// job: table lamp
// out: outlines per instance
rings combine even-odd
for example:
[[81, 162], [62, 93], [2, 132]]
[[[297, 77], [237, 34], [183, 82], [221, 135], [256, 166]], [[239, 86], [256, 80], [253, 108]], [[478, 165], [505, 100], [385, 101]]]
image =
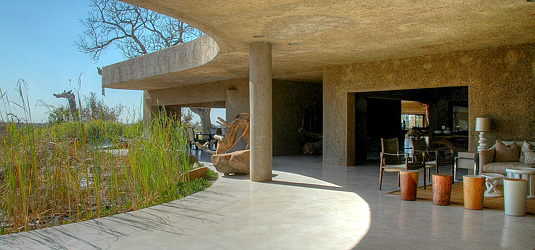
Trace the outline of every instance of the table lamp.
[[479, 137], [479, 142], [478, 151], [481, 151], [487, 149], [486, 139], [485, 136], [485, 132], [490, 131], [490, 118], [482, 117], [477, 117], [476, 120], [475, 130], [476, 132], [480, 132]]

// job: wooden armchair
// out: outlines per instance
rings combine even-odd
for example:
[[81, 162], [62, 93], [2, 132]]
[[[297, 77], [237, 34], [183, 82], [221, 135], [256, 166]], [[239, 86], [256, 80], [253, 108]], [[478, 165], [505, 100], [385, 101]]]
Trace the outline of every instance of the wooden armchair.
[[[399, 143], [397, 138], [387, 139], [381, 137], [381, 144], [382, 150], [380, 154], [381, 161], [380, 164], [380, 177], [379, 189], [381, 190], [382, 186], [382, 182], [383, 172], [398, 172], [398, 187], [399, 185], [399, 172], [403, 170], [414, 170], [424, 168], [425, 164], [425, 153], [414, 153], [417, 154], [421, 154], [420, 160], [415, 160], [410, 158], [408, 154], [401, 153], [399, 150]], [[424, 173], [424, 189], [425, 187], [425, 170]]]
[[[421, 137], [420, 139], [411, 138], [412, 145], [414, 150], [413, 161], [420, 161], [425, 160], [425, 170], [427, 170], [427, 174], [428, 178], [424, 180], [424, 187], [426, 182], [431, 182], [431, 168], [435, 168], [437, 173], [439, 173], [438, 166], [438, 151], [431, 151], [425, 139], [426, 138]], [[425, 159], [421, 159], [422, 155]], [[424, 177], [426, 174], [424, 170]]]

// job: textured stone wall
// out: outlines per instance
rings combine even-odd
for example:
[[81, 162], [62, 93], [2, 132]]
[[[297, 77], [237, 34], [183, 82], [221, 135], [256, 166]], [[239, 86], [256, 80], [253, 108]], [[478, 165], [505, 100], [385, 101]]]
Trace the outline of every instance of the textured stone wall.
[[324, 107], [324, 150], [323, 159], [326, 164], [347, 165], [352, 162], [352, 153], [348, 153], [348, 128], [351, 122], [346, 118], [353, 112], [348, 105], [348, 93], [425, 88], [468, 86], [469, 97], [470, 135], [470, 150], [477, 150], [477, 135], [473, 130], [475, 123], [475, 117], [486, 116], [492, 119], [492, 130], [487, 135], [492, 145], [495, 139], [514, 140], [535, 140], [535, 84], [534, 80], [535, 64], [535, 44], [510, 46], [403, 59], [369, 63], [328, 67], [324, 69], [323, 101]]

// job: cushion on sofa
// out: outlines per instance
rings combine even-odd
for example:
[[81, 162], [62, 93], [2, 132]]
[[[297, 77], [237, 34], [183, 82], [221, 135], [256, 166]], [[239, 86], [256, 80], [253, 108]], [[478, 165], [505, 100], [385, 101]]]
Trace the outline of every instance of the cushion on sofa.
[[479, 151], [479, 154], [480, 164], [483, 165], [493, 162], [495, 158], [495, 153], [496, 151], [494, 146], [489, 149]]
[[485, 173], [497, 173], [501, 174], [506, 175], [506, 168], [519, 167], [532, 167], [534, 166], [527, 165], [521, 162], [493, 162], [487, 164], [482, 167], [482, 172]]
[[503, 142], [497, 140], [495, 145], [496, 153], [495, 158], [495, 162], [518, 162], [519, 160], [519, 150], [515, 142], [512, 143], [508, 145], [503, 144]]
[[535, 164], [535, 151], [533, 151], [534, 147], [533, 149], [529, 149], [525, 151], [524, 163], [528, 165], [532, 165]]
[[526, 141], [524, 141], [521, 148], [520, 153], [519, 161], [522, 162], [526, 161], [525, 160], [525, 155], [524, 151], [529, 150], [534, 151], [535, 149], [535, 147], [533, 145]]

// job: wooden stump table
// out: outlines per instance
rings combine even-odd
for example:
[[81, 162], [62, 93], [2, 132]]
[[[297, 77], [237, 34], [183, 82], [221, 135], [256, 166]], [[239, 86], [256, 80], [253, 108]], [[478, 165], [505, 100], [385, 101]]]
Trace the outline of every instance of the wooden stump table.
[[450, 204], [451, 191], [452, 189], [453, 175], [445, 174], [433, 174], [432, 177], [433, 199], [433, 204], [438, 205], [446, 206]]
[[486, 189], [485, 182], [486, 178], [482, 176], [478, 175], [464, 175], [463, 178], [463, 183], [464, 205], [464, 209], [479, 210], [483, 210], [483, 205], [484, 193]]
[[419, 173], [417, 170], [402, 170], [404, 171], [400, 171], [400, 189], [401, 195], [400, 195], [402, 200], [412, 201], [416, 200], [417, 194], [418, 179]]

